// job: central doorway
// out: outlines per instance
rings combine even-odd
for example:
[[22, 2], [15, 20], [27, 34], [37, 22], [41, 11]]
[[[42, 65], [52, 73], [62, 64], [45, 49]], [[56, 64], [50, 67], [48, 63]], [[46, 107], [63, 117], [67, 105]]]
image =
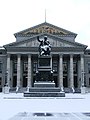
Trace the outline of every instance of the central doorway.
[[23, 87], [27, 87], [27, 76], [23, 76], [23, 81], [22, 85]]

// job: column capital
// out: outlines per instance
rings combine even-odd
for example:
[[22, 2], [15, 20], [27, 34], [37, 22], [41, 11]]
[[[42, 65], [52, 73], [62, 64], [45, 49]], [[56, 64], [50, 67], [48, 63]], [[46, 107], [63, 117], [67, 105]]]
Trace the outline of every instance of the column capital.
[[21, 54], [17, 54], [18, 57], [21, 57]]
[[59, 57], [62, 57], [63, 55], [63, 53], [59, 54]]
[[12, 54], [7, 54], [7, 57], [10, 57], [11, 55]]
[[31, 54], [28, 54], [28, 57], [31, 57]]
[[74, 56], [73, 52], [71, 55], [70, 53], [70, 57], [73, 57]]
[[80, 57], [84, 57], [84, 54], [80, 54]]

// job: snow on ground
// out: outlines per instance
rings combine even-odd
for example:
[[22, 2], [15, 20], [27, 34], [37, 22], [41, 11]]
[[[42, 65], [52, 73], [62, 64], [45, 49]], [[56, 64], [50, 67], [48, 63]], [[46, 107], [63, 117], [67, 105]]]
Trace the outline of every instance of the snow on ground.
[[90, 112], [90, 93], [86, 94], [66, 94], [66, 97], [54, 98], [27, 98], [23, 97], [23, 93], [17, 93], [19, 94], [14, 93], [4, 94], [5, 93], [0, 93], [0, 120], [7, 120], [12, 117], [18, 113], [23, 112], [29, 112], [33, 113], [34, 112], [45, 112], [60, 113], [64, 112], [68, 113], [75, 112]]

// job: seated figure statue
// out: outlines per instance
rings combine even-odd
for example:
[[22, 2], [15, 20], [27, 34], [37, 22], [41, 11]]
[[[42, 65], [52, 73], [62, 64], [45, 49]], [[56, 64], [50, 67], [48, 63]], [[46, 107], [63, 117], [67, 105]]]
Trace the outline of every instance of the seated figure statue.
[[39, 51], [40, 55], [50, 55], [51, 47], [50, 43], [47, 39], [47, 36], [44, 36], [44, 40], [40, 40], [38, 35], [37, 39], [40, 43], [39, 47]]

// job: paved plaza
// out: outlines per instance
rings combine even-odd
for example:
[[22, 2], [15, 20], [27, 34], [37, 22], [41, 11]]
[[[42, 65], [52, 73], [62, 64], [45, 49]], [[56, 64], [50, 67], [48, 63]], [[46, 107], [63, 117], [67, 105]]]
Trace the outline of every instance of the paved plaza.
[[19, 113], [10, 119], [8, 120], [90, 120], [90, 113], [29, 113], [23, 112], [25, 113]]
[[65, 95], [65, 97], [33, 97], [25, 97], [24, 98], [23, 93], [10, 93], [8, 94], [0, 93], [0, 120], [90, 120], [90, 93], [84, 94], [72, 94], [70, 93]]

